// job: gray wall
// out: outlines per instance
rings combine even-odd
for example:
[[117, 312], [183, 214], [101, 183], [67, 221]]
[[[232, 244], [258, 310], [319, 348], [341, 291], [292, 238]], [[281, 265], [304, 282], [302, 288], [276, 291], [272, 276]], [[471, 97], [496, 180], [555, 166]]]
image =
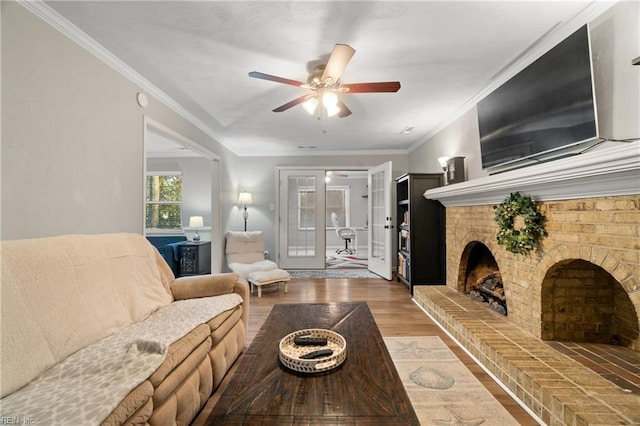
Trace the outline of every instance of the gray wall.
[[[600, 136], [604, 138], [615, 139], [640, 138], [640, 66], [631, 66], [631, 60], [640, 54], [640, 2], [624, 1], [618, 3], [604, 13], [590, 24], [595, 86]], [[488, 175], [481, 166], [479, 134], [476, 109], [473, 107], [441, 131], [411, 151], [409, 157], [409, 171], [414, 172], [428, 172], [433, 173], [442, 171], [436, 159], [442, 156], [465, 156], [467, 180]], [[602, 144], [599, 149], [615, 144], [611, 142]]]
[[[399, 175], [408, 170], [408, 159], [406, 155], [397, 155], [385, 156], [381, 155], [369, 156], [307, 156], [285, 157], [255, 157], [227, 158], [224, 164], [222, 183], [222, 230], [239, 230], [243, 229], [242, 210], [235, 205], [239, 190], [246, 190], [252, 193], [254, 205], [249, 208], [248, 230], [262, 230], [265, 236], [266, 248], [274, 260], [276, 251], [277, 173], [278, 167], [308, 167], [312, 168], [323, 167], [334, 170], [365, 166], [370, 167], [389, 161], [393, 161], [394, 177]], [[274, 210], [270, 209], [273, 204]]]
[[0, 2], [2, 41], [2, 157], [1, 161], [2, 179], [0, 235], [2, 239], [16, 239], [74, 233], [127, 232], [142, 233], [144, 189], [143, 119], [146, 115], [222, 156], [230, 153], [180, 116], [150, 96], [148, 108], [140, 108], [136, 102], [137, 86], [15, 2]]
[[138, 142], [142, 128], [142, 112], [135, 103], [136, 88], [76, 45], [15, 3], [2, 1], [2, 239], [8, 239], [81, 232], [139, 231], [142, 221], [142, 148]]

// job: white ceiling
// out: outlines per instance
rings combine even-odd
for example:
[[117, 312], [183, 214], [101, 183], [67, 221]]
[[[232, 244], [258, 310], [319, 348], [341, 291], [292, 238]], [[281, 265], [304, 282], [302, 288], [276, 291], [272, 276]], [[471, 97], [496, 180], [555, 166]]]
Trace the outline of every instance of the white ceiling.
[[[361, 151], [385, 153], [403, 152], [422, 142], [502, 80], [549, 39], [556, 38], [591, 8], [594, 1], [566, 1], [283, 1], [50, 1], [46, 3], [181, 106], [213, 137], [238, 155], [304, 155], [324, 153], [353, 154]], [[249, 71], [258, 71], [304, 82], [314, 66], [325, 61], [336, 43], [348, 44], [357, 50], [341, 78], [346, 83], [400, 80], [402, 86], [398, 93], [345, 94], [342, 99], [353, 113], [346, 118], [332, 117], [324, 123], [309, 115], [300, 105], [279, 114], [270, 110], [306, 93], [305, 89], [247, 77]], [[406, 127], [414, 127], [413, 133], [401, 134]]]

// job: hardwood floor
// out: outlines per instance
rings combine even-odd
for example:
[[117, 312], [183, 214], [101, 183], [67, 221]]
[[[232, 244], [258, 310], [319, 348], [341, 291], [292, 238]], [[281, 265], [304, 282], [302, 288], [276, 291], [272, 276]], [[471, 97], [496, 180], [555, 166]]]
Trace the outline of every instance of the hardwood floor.
[[[249, 344], [260, 328], [274, 304], [281, 303], [337, 302], [342, 301], [363, 301], [367, 302], [383, 337], [420, 335], [421, 336], [439, 336], [450, 349], [522, 426], [539, 424], [506, 393], [432, 321], [426, 315], [413, 301], [407, 287], [401, 283], [379, 279], [291, 279], [288, 294], [274, 286], [264, 286], [261, 299], [252, 294], [250, 305], [248, 336]], [[207, 403], [205, 407], [192, 424], [197, 425], [206, 425], [206, 420], [217, 400], [215, 395]], [[224, 387], [233, 373], [233, 368], [220, 386]]]

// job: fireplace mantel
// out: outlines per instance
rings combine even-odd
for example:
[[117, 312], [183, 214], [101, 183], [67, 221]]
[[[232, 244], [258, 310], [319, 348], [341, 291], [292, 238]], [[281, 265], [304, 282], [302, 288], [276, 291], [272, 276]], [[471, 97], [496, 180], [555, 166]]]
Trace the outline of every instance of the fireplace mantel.
[[463, 206], [501, 203], [510, 193], [518, 191], [540, 201], [549, 200], [562, 200], [597, 197], [640, 194], [640, 140], [613, 147], [598, 149], [578, 155], [507, 172], [428, 190], [424, 194], [425, 198], [438, 200], [445, 206]]

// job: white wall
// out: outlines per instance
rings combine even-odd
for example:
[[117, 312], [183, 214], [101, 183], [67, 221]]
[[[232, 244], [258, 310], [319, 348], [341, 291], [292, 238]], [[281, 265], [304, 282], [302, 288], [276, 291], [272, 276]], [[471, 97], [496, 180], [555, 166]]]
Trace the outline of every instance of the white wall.
[[[600, 16], [590, 24], [594, 71], [594, 77], [600, 136], [604, 138], [623, 139], [640, 138], [640, 66], [631, 66], [631, 60], [640, 54], [640, 2], [632, 1], [622, 1], [615, 5]], [[464, 156], [467, 180], [488, 175], [481, 166], [479, 134], [476, 109], [473, 107], [438, 133], [410, 152], [409, 157], [409, 171], [414, 172], [424, 172], [433, 173], [442, 171], [436, 159], [442, 156]], [[615, 143], [603, 143], [599, 149], [613, 145]]]

